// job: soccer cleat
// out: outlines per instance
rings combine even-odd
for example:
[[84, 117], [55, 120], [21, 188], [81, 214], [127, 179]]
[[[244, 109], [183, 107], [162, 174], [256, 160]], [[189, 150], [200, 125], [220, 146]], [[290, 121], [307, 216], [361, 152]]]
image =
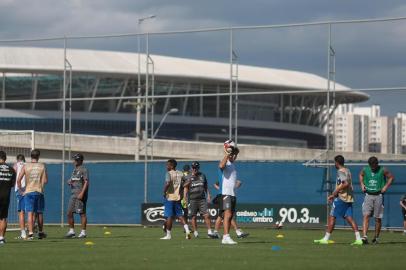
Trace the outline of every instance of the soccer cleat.
[[363, 245], [363, 242], [361, 238], [360, 240], [355, 240], [352, 244], [351, 242], [352, 247], [354, 245]]
[[246, 233], [242, 232], [241, 234], [237, 234], [237, 238], [245, 238], [249, 236], [249, 233]]
[[374, 238], [372, 241], [372, 244], [379, 244], [379, 239], [378, 238]]
[[195, 238], [198, 238], [199, 236], [198, 232], [196, 231], [194, 231], [193, 234]]
[[27, 240], [27, 236], [23, 236], [21, 235], [14, 238], [17, 240]]
[[171, 240], [171, 236], [169, 235], [167, 235], [161, 238], [159, 239], [164, 240]]
[[85, 238], [88, 236], [86, 234], [81, 232], [78, 236], [78, 238]]
[[74, 238], [75, 237], [75, 233], [68, 232], [65, 236], [65, 238]]
[[218, 234], [219, 233], [213, 233], [209, 234], [210, 233], [207, 234], [208, 238], [213, 239], [219, 239], [220, 238]]
[[190, 240], [192, 238], [192, 234], [189, 230], [189, 232], [186, 232], [186, 239]]
[[368, 240], [369, 239], [365, 236], [361, 238], [362, 241], [364, 245], [365, 245], [369, 244]]
[[0, 245], [2, 245], [6, 243], [5, 239], [1, 239], [0, 241]]
[[30, 240], [28, 241], [34, 240], [34, 235], [33, 234], [29, 234], [26, 240]]
[[323, 244], [329, 244], [329, 240], [327, 240], [323, 238], [319, 240], [314, 240], [314, 243]]
[[47, 237], [46, 233], [42, 232], [41, 232], [39, 233], [38, 234], [38, 239], [43, 239]]
[[229, 237], [225, 238], [222, 239], [222, 244], [230, 245], [234, 245], [238, 243], [234, 241]]

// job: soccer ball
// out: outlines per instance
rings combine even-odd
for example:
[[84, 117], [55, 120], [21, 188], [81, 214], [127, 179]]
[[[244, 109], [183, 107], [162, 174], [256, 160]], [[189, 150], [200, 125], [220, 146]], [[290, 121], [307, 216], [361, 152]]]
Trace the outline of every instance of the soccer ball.
[[235, 148], [235, 144], [232, 140], [228, 140], [224, 142], [224, 147], [225, 151], [229, 154], [231, 154], [234, 148]]

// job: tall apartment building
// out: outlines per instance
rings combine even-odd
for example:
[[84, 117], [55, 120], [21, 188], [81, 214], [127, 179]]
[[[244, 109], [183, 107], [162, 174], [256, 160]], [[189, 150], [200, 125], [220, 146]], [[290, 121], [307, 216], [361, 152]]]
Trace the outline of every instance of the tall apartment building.
[[397, 154], [406, 154], [406, 113], [397, 113], [396, 117], [394, 120], [394, 137], [395, 149], [394, 153]]
[[337, 151], [366, 152], [373, 152], [389, 154], [393, 153], [398, 154], [406, 153], [406, 113], [400, 113], [395, 117], [381, 116], [380, 105], [375, 105], [368, 107], [355, 107], [350, 103], [345, 105], [340, 105], [335, 112], [333, 124], [334, 130], [334, 146]]

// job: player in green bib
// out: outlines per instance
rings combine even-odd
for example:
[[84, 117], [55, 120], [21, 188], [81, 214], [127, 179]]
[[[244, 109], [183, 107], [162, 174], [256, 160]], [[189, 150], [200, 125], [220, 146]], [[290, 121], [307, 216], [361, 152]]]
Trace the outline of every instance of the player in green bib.
[[363, 241], [366, 245], [368, 242], [367, 237], [367, 233], [369, 226], [369, 218], [374, 215], [375, 221], [375, 235], [372, 243], [377, 244], [381, 230], [384, 206], [384, 200], [383, 195], [392, 183], [394, 178], [392, 174], [385, 168], [379, 165], [378, 159], [373, 156], [368, 159], [368, 166], [364, 167], [359, 176], [360, 185], [365, 195], [364, 201], [362, 206], [363, 218]]

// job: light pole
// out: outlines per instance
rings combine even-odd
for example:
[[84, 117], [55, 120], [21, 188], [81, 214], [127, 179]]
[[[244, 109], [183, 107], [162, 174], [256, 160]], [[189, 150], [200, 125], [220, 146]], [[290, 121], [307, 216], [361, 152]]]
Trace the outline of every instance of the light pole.
[[163, 124], [169, 114], [176, 113], [179, 111], [177, 108], [173, 108], [169, 110], [163, 117], [160, 122], [160, 123], [157, 128], [153, 134], [153, 137], [151, 138], [155, 138], [160, 128]]
[[[138, 19], [138, 29], [139, 33], [137, 36], [137, 43], [138, 65], [138, 69], [137, 80], [138, 78], [137, 87], [137, 95], [141, 97], [141, 68], [140, 47], [140, 43], [141, 25], [145, 20], [152, 19], [156, 17], [155, 15], [152, 15], [144, 17]], [[136, 104], [136, 138], [135, 145], [136, 143], [135, 156], [135, 160], [138, 161], [139, 159], [140, 151], [140, 147], [141, 119], [141, 100], [142, 99], [138, 98]]]
[[151, 159], [153, 159], [153, 154], [154, 156], [153, 149], [153, 141], [155, 138], [161, 126], [162, 126], [166, 119], [169, 114], [173, 113], [177, 113], [179, 110], [176, 108], [171, 108], [162, 118], [157, 128], [153, 134], [151, 142], [152, 143], [151, 150]]

